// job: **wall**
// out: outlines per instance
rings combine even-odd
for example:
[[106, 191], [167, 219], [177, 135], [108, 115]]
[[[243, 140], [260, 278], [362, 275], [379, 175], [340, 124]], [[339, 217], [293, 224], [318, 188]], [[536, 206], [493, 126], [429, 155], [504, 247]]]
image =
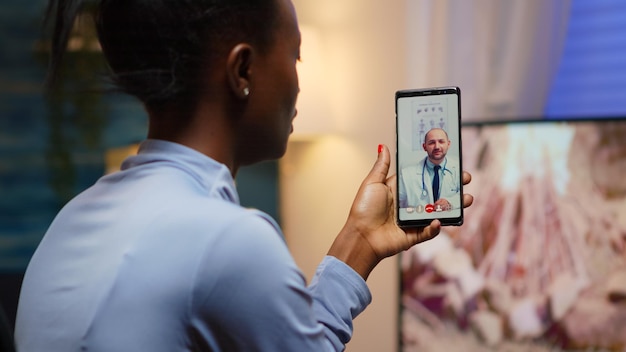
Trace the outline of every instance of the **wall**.
[[[344, 223], [351, 203], [360, 183], [375, 162], [378, 143], [385, 143], [393, 150], [395, 125], [394, 94], [396, 90], [406, 88], [406, 55], [405, 0], [374, 1], [294, 0], [300, 23], [318, 29], [325, 67], [323, 81], [329, 101], [329, 107], [333, 128], [330, 134], [313, 140], [291, 142], [286, 155], [281, 161], [281, 218], [288, 243], [297, 262], [310, 279], [315, 269]], [[397, 342], [397, 274], [396, 258], [389, 258], [378, 266], [367, 281], [373, 295], [373, 303], [355, 322], [355, 334], [346, 351], [395, 351]], [[300, 110], [298, 118], [316, 118]]]

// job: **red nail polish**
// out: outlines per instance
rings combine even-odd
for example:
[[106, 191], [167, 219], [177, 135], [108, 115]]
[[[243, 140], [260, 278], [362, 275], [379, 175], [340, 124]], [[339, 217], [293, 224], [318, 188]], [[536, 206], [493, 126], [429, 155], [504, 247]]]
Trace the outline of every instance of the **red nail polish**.
[[380, 144], [378, 146], [378, 153], [380, 154], [383, 150], [383, 146], [384, 145]]

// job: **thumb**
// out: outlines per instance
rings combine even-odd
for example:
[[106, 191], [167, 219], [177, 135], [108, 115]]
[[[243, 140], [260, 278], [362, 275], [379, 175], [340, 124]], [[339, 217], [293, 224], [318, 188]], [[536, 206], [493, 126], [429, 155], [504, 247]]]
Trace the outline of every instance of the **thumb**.
[[385, 145], [381, 144], [378, 147], [378, 157], [371, 170], [365, 179], [363, 184], [378, 183], [383, 183], [386, 181], [390, 166], [390, 153], [388, 149]]

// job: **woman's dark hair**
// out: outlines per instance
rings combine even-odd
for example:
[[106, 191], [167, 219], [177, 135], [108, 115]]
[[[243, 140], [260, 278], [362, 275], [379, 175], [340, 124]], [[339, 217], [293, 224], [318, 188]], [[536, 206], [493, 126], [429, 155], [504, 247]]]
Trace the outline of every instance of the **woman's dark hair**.
[[[158, 106], [184, 98], [194, 99], [198, 80], [213, 57], [238, 41], [251, 43], [261, 51], [266, 50], [275, 38], [278, 14], [277, 0], [98, 0], [94, 14], [99, 41], [110, 70], [111, 78], [119, 89], [138, 98], [148, 106]], [[47, 82], [49, 87], [53, 84], [63, 57], [74, 22], [88, 0], [50, 0], [46, 15], [46, 22], [53, 22], [52, 51]]]

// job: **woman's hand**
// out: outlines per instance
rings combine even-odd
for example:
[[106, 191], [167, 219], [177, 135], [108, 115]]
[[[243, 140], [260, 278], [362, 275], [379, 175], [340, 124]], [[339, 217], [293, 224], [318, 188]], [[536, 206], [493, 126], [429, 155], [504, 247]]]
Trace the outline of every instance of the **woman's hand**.
[[[401, 252], [416, 244], [430, 239], [438, 235], [442, 225], [438, 220], [434, 220], [427, 227], [404, 230], [397, 226], [395, 200], [396, 176], [387, 177], [390, 165], [390, 155], [387, 146], [380, 146], [377, 160], [372, 169], [361, 185], [352, 206], [346, 223], [329, 250], [328, 254], [341, 260], [351, 267], [365, 279], [377, 264], [383, 259]], [[463, 207], [469, 207], [474, 198], [466, 193], [463, 197]], [[463, 172], [463, 183], [468, 184], [471, 179], [471, 174]]]

